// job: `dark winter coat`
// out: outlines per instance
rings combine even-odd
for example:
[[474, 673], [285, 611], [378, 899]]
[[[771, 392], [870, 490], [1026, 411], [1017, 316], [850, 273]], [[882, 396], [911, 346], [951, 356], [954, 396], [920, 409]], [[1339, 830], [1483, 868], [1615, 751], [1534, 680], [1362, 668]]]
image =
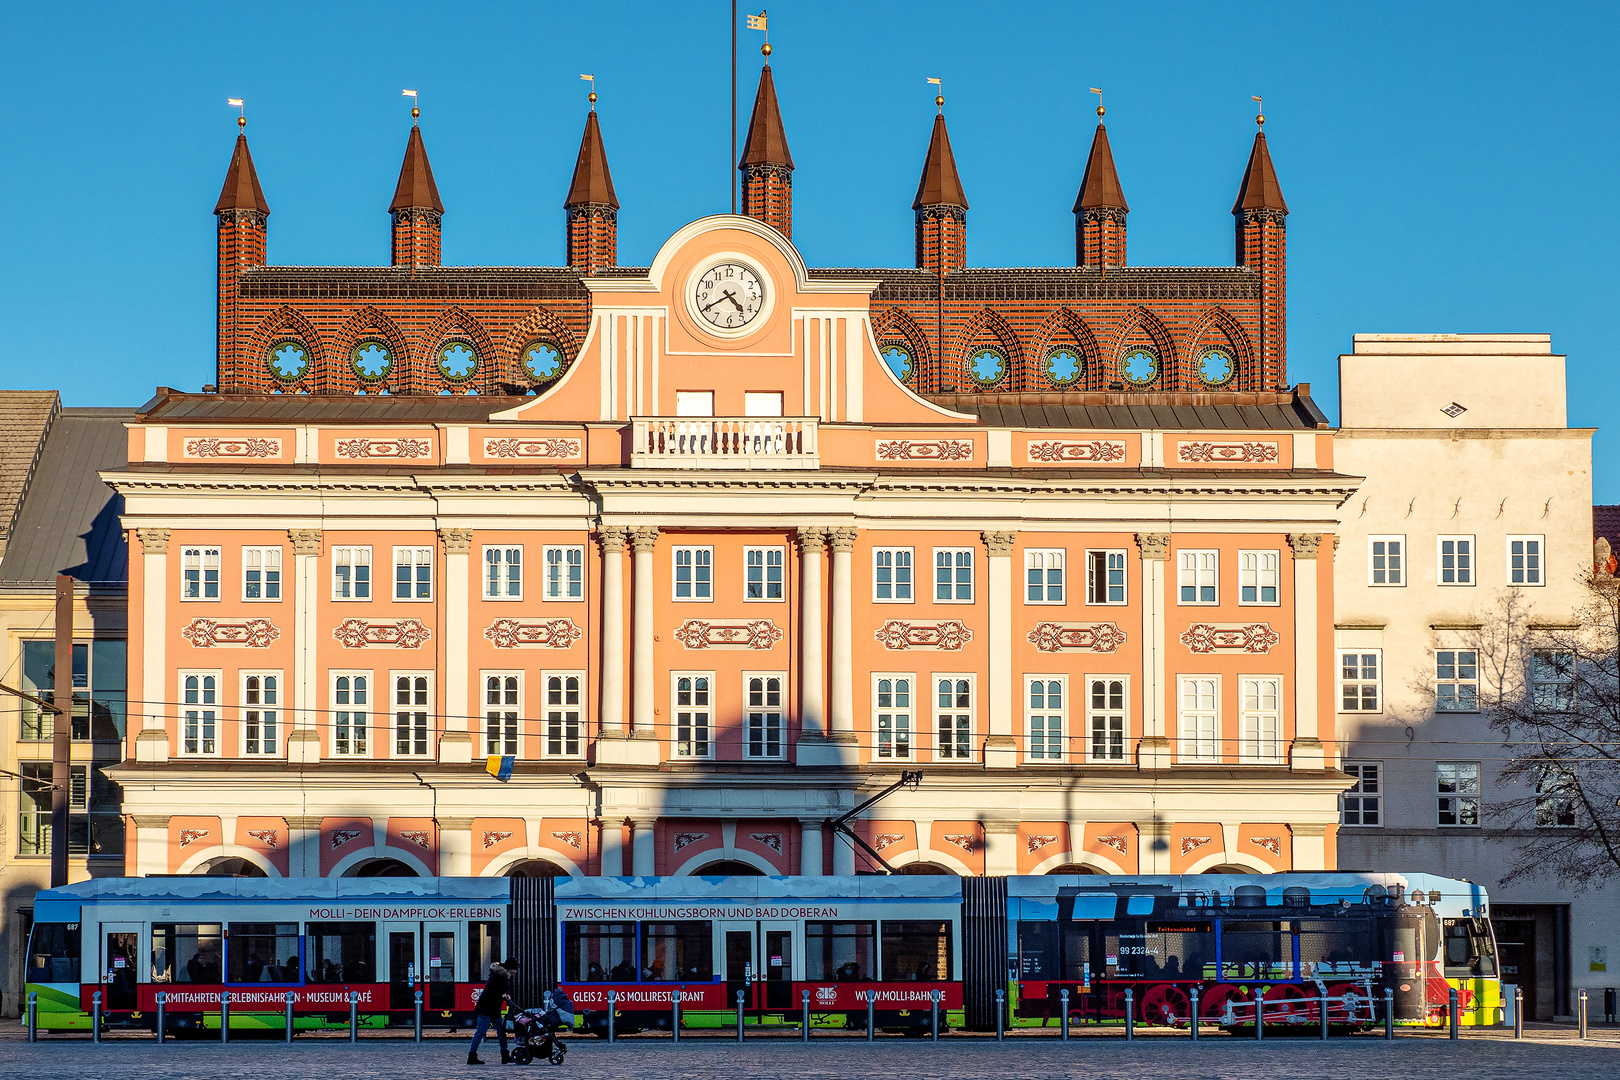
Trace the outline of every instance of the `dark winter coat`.
[[499, 1019], [504, 1012], [504, 998], [510, 991], [510, 973], [498, 963], [490, 966], [490, 977], [479, 996], [473, 1014]]

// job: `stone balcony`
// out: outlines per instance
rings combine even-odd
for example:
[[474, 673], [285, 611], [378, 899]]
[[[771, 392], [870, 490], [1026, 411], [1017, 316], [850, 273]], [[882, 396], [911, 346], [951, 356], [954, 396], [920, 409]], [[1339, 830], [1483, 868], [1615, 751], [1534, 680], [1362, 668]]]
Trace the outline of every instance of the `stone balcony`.
[[817, 417], [641, 417], [632, 419], [631, 467], [640, 468], [741, 470], [770, 469], [818, 469]]

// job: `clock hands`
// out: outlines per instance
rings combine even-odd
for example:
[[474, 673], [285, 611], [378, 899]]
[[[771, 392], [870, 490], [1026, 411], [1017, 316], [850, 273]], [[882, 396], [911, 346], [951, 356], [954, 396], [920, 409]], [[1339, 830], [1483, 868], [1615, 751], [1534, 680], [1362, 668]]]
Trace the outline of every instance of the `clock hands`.
[[731, 290], [725, 290], [722, 295], [703, 307], [699, 311], [706, 312], [723, 300], [729, 300], [739, 313], [745, 311], [742, 305], [738, 302], [734, 294]]
[[744, 312], [745, 310], [743, 306], [737, 301], [733, 293], [728, 290], [722, 298], [729, 299], [739, 312]]

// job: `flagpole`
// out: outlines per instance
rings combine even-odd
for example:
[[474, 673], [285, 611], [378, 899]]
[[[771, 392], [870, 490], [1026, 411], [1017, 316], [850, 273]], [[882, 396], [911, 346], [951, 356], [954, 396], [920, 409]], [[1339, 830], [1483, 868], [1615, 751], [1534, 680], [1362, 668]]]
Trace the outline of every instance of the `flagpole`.
[[731, 193], [731, 212], [734, 216], [737, 212], [737, 189], [736, 176], [733, 170], [737, 157], [736, 117], [737, 113], [737, 9], [736, 0], [731, 1], [731, 115], [730, 119], [731, 137], [731, 152], [728, 164], [728, 183]]

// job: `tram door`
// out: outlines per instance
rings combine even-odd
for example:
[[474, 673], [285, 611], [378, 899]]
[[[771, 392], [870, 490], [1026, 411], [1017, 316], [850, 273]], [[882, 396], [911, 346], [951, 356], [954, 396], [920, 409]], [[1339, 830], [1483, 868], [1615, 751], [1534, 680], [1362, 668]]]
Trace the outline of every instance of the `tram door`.
[[140, 924], [109, 923], [103, 925], [103, 945], [100, 973], [105, 992], [105, 1007], [110, 1011], [136, 1009], [136, 985], [138, 981]]
[[[720, 924], [726, 988], [726, 1004], [728, 1008], [735, 1008], [738, 993], [746, 991], [751, 981], [758, 978], [758, 971], [755, 965], [755, 945], [756, 923], [751, 922], [725, 922]], [[744, 1001], [745, 1007], [753, 1008], [754, 1002], [745, 997]]]
[[763, 1007], [773, 1010], [793, 1008], [796, 1004], [792, 999], [792, 983], [795, 976], [793, 964], [794, 954], [793, 942], [794, 924], [765, 922], [761, 926], [761, 945], [756, 973], [763, 972], [764, 994]]
[[426, 972], [419, 972], [419, 978], [425, 979], [425, 1008], [437, 1010], [453, 1010], [458, 957], [457, 936], [455, 923], [425, 923], [426, 945]]
[[418, 950], [418, 923], [384, 923], [384, 930], [387, 968], [386, 975], [388, 986], [388, 1008], [392, 1010], [409, 1010], [414, 1008], [414, 993], [417, 981], [421, 978], [421, 968]]

